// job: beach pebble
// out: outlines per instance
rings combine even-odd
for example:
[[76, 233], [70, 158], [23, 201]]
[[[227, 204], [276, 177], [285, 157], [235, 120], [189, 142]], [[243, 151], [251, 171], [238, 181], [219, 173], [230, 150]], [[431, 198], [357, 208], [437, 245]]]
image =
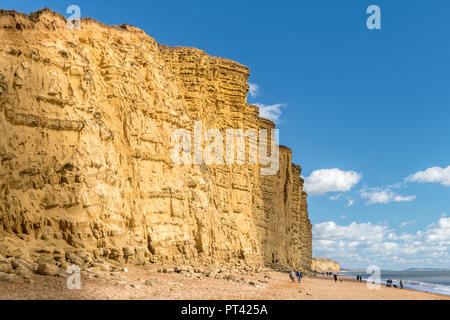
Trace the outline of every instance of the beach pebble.
[[148, 286], [154, 286], [156, 283], [156, 279], [149, 279], [145, 281], [145, 285]]

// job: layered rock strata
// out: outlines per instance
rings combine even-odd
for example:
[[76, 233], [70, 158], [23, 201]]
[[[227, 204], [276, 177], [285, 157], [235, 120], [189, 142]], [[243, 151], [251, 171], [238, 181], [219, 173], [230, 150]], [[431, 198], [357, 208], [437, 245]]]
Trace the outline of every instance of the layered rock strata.
[[[0, 255], [28, 260], [62, 261], [91, 263], [97, 259], [107, 259], [122, 264], [168, 263], [185, 264], [228, 264], [311, 269], [311, 230], [300, 167], [293, 164], [291, 150], [280, 146], [278, 174], [262, 176], [260, 164], [175, 164], [171, 156], [174, 146], [171, 133], [181, 128], [194, 133], [196, 123], [202, 123], [201, 134], [214, 127], [225, 133], [225, 129], [275, 129], [273, 122], [259, 117], [258, 107], [247, 104], [249, 68], [233, 61], [210, 56], [198, 49], [162, 46], [140, 29], [126, 25], [107, 26], [90, 19], [82, 19], [81, 29], [68, 29], [65, 17], [48, 10], [42, 10], [29, 15], [8, 11], [0, 11]], [[253, 146], [246, 140], [247, 155]]]

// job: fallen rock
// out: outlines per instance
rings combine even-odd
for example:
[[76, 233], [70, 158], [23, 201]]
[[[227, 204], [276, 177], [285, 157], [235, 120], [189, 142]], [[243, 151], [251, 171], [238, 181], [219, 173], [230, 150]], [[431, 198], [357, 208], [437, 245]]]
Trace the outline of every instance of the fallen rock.
[[26, 266], [21, 265], [19, 266], [15, 269], [14, 268], [14, 272], [15, 274], [24, 276], [27, 275], [31, 275], [32, 273], [32, 271], [28, 268], [24, 267]]
[[93, 262], [93, 267], [96, 268], [97, 268], [103, 271], [108, 272], [110, 271], [110, 269], [109, 265], [103, 262], [104, 263], [100, 263], [96, 262], [94, 264]]
[[28, 268], [26, 269], [31, 269], [30, 265], [25, 261], [20, 259], [15, 259], [17, 258], [13, 259], [12, 258], [11, 263], [12, 267], [15, 269], [22, 266], [23, 267]]
[[75, 254], [70, 252], [68, 253], [66, 253], [66, 259], [70, 262], [78, 266], [82, 266], [84, 263], [84, 261], [79, 257]]
[[47, 263], [40, 263], [36, 272], [41, 275], [43, 275], [56, 276], [58, 273], [58, 267], [54, 265]]
[[1, 272], [0, 273], [0, 281], [9, 281], [9, 282], [14, 280], [15, 278], [16, 280], [16, 276], [13, 274], [9, 274]]
[[11, 265], [9, 264], [0, 264], [0, 272], [7, 273], [13, 273], [13, 269]]

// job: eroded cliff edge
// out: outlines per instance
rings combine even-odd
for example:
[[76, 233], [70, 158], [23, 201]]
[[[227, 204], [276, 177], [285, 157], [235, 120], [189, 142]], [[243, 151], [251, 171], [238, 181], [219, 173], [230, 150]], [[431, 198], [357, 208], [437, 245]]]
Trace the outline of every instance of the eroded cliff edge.
[[42, 10], [29, 15], [8, 11], [0, 11], [0, 255], [32, 261], [43, 260], [61, 265], [78, 257], [88, 263], [101, 258], [121, 263], [238, 264], [259, 266], [311, 268], [312, 236], [300, 167], [291, 163], [292, 155], [290, 149], [280, 146], [280, 171], [274, 176], [261, 176], [259, 165], [175, 165], [170, 157], [172, 147], [171, 132], [181, 127], [192, 131], [194, 121], [202, 121], [203, 129], [212, 128], [271, 129], [275, 127], [271, 121], [260, 118], [258, 107], [247, 104], [249, 68], [232, 61], [210, 56], [203, 51], [192, 48], [172, 48], [158, 44], [141, 30], [125, 25], [118, 27], [107, 26], [90, 19], [82, 20], [81, 29], [67, 29], [65, 17], [48, 10]]

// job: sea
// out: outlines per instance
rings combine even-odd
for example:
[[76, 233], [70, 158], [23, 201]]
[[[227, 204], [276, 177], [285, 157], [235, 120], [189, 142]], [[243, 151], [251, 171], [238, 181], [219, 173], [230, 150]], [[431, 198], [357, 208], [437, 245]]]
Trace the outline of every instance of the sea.
[[[415, 290], [446, 295], [450, 296], [450, 270], [446, 271], [436, 271], [432, 270], [422, 271], [399, 271], [381, 270], [380, 281], [381, 284], [385, 285], [388, 279], [392, 278], [394, 284], [398, 286], [399, 284], [399, 280], [402, 279], [405, 288]], [[364, 270], [346, 270], [339, 272], [340, 275], [357, 279], [356, 278], [357, 275], [361, 275], [363, 280], [366, 280], [373, 275], [368, 273]]]

